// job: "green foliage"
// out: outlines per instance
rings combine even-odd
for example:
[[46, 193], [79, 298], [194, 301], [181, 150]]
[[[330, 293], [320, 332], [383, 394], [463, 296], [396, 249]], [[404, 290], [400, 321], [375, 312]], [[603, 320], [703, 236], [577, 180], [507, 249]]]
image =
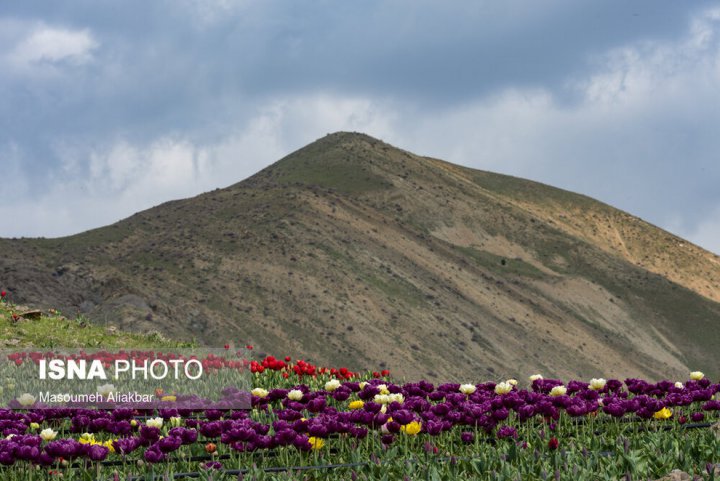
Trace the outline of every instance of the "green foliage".
[[360, 145], [348, 145], [346, 149], [338, 146], [331, 148], [323, 148], [323, 142], [321, 141], [295, 152], [272, 167], [273, 174], [278, 182], [285, 184], [298, 184], [328, 188], [347, 193], [356, 193], [387, 189], [391, 184], [382, 176], [374, 172]]
[[[180, 342], [165, 339], [154, 333], [147, 334], [131, 333], [106, 328], [93, 323], [82, 315], [74, 319], [69, 319], [63, 316], [58, 312], [50, 313], [44, 313], [38, 318], [26, 319], [22, 317], [23, 311], [10, 304], [0, 304], [0, 342], [4, 342], [5, 347], [10, 348], [34, 347], [39, 348], [68, 348], [72, 347], [103, 348], [121, 347], [130, 348], [193, 347], [193, 343]], [[13, 314], [18, 317], [15, 320]]]
[[462, 247], [458, 246], [457, 249], [477, 263], [479, 265], [499, 274], [514, 275], [538, 279], [548, 276], [534, 266], [519, 258], [508, 259], [494, 254], [471, 247]]

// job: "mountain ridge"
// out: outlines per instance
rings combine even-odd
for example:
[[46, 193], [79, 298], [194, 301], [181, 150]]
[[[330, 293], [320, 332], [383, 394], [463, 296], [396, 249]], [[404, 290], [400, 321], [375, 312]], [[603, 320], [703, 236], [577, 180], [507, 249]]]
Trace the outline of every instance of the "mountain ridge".
[[655, 377], [678, 374], [688, 369], [717, 370], [716, 328], [720, 315], [720, 269], [716, 256], [621, 211], [581, 195], [519, 178], [470, 169], [396, 148], [363, 134], [341, 132], [329, 135], [294, 152], [242, 182], [191, 198], [165, 203], [107, 227], [60, 239], [0, 240], [5, 256], [0, 262], [0, 271], [24, 302], [78, 310], [98, 322], [212, 342], [230, 337], [249, 340], [266, 350], [310, 357], [329, 364], [348, 358], [359, 367], [384, 366], [406, 376], [523, 375], [536, 370], [559, 375], [633, 375]]

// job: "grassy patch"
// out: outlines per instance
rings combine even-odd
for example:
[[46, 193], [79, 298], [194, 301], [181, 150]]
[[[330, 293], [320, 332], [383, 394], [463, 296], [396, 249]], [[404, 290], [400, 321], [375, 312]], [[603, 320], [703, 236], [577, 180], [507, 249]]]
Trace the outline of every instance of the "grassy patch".
[[394, 278], [383, 279], [372, 274], [360, 274], [360, 278], [370, 287], [383, 293], [386, 297], [391, 298], [398, 299], [407, 303], [412, 306], [420, 305], [424, 299], [423, 293], [411, 283], [401, 278], [392, 277]]
[[66, 249], [81, 249], [116, 243], [120, 242], [133, 234], [133, 228], [129, 222], [120, 222], [109, 226], [88, 231], [67, 237], [55, 239], [44, 239], [37, 247], [44, 247], [49, 250]]
[[545, 274], [534, 266], [518, 258], [509, 259], [484, 251], [479, 250], [472, 247], [466, 247], [456, 246], [456, 249], [476, 262], [475, 263], [496, 273], [505, 274], [509, 274], [538, 279], [545, 277]]
[[410, 306], [416, 306], [421, 305], [424, 301], [424, 296], [423, 292], [410, 282], [401, 277], [389, 274], [388, 276], [379, 276], [365, 268], [359, 263], [348, 253], [345, 254], [325, 244], [316, 244], [316, 246], [323, 251], [331, 258], [349, 268], [360, 279], [363, 284], [376, 291], [383, 293], [385, 297], [405, 302]]
[[569, 191], [553, 187], [548, 185], [511, 176], [486, 172], [477, 172], [471, 179], [480, 187], [505, 196], [540, 204], [556, 203], [567, 208], [577, 208], [599, 210], [612, 210], [609, 206], [589, 197]]
[[335, 161], [321, 161], [315, 162], [308, 160], [285, 166], [279, 173], [278, 181], [287, 184], [300, 184], [334, 189], [342, 192], [351, 193], [363, 192], [385, 188], [388, 184], [383, 178], [371, 172], [369, 168], [351, 162]]
[[95, 325], [90, 321], [82, 317], [74, 319], [69, 319], [59, 314], [44, 313], [38, 318], [27, 319], [20, 317], [15, 321], [13, 314], [18, 316], [27, 311], [8, 304], [0, 304], [0, 344], [7, 348], [26, 348], [30, 347], [41, 348], [149, 348], [192, 347], [192, 343], [184, 343], [168, 340], [157, 334], [142, 334], [114, 331]]
[[272, 175], [279, 183], [288, 184], [298, 184], [328, 188], [347, 193], [355, 193], [386, 189], [392, 186], [390, 182], [372, 171], [372, 152], [368, 151], [359, 143], [350, 140], [348, 144], [324, 146], [322, 142], [318, 142], [300, 150], [281, 160], [271, 168]]

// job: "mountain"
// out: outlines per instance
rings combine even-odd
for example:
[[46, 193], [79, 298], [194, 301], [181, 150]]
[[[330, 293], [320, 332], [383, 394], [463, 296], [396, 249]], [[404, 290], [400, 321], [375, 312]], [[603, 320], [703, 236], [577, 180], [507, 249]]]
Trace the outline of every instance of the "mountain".
[[525, 377], [535, 372], [566, 377], [684, 377], [691, 368], [720, 376], [720, 259], [715, 255], [624, 212], [587, 197], [523, 179], [471, 169], [407, 152], [362, 134], [340, 132], [325, 137], [293, 153], [242, 182], [189, 199], [168, 202], [106, 227], [59, 239], [0, 239], [0, 280], [19, 302], [81, 313], [96, 322], [138, 332], [159, 331], [168, 337], [221, 345], [231, 339], [251, 342], [266, 352], [356, 368], [388, 367], [397, 376], [473, 380]]

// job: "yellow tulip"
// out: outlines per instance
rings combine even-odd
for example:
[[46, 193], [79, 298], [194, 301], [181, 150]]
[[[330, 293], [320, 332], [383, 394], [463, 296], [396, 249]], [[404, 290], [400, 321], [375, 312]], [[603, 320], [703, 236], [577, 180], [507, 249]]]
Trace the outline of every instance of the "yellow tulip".
[[313, 450], [319, 450], [325, 445], [325, 441], [321, 438], [314, 437], [310, 437], [309, 440]]
[[350, 402], [348, 406], [350, 410], [354, 410], [361, 409], [364, 407], [364, 402], [361, 400], [356, 400], [351, 402]]
[[420, 422], [416, 421], [413, 421], [408, 424], [403, 426], [401, 426], [401, 431], [407, 435], [409, 435], [413, 436], [418, 434], [421, 430], [422, 426]]
[[664, 408], [654, 413], [653, 417], [656, 419], [660, 419], [662, 420], [670, 418], [672, 416], [672, 412], [669, 408], [665, 407]]

